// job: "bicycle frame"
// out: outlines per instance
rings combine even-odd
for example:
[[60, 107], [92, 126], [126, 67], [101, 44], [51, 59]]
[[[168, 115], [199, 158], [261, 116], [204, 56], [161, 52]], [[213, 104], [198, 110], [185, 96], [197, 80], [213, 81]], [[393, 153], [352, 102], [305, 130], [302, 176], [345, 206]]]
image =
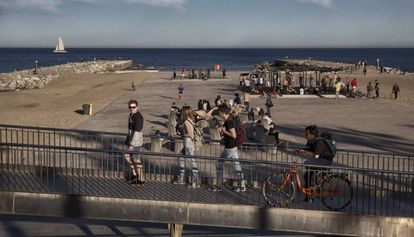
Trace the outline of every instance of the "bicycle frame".
[[[299, 174], [297, 171], [297, 167], [295, 166], [291, 166], [289, 172], [286, 176], [284, 181], [280, 188], [281, 189], [282, 189], [286, 186], [287, 182], [291, 180], [293, 176], [294, 182], [296, 181], [296, 185], [299, 190], [306, 195], [312, 197], [319, 198], [332, 195], [335, 194], [335, 191], [326, 191], [322, 192], [317, 186], [313, 186], [308, 188], [303, 187], [300, 179]], [[334, 187], [332, 190], [336, 190]]]

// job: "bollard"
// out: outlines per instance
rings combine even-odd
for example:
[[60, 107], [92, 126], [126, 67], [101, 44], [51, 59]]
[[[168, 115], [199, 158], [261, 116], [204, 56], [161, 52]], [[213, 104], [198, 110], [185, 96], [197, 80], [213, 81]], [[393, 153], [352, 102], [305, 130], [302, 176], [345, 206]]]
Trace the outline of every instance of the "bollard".
[[84, 104], [82, 106], [84, 116], [85, 115], [92, 115], [92, 104]]

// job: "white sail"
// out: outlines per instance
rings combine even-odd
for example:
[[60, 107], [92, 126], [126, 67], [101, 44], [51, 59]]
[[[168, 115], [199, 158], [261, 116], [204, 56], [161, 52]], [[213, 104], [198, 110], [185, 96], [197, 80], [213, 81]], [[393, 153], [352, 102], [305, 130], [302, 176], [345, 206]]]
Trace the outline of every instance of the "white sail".
[[55, 50], [52, 52], [57, 53], [67, 53], [67, 51], [65, 51], [64, 45], [63, 41], [61, 37], [59, 37], [58, 42], [58, 43]]

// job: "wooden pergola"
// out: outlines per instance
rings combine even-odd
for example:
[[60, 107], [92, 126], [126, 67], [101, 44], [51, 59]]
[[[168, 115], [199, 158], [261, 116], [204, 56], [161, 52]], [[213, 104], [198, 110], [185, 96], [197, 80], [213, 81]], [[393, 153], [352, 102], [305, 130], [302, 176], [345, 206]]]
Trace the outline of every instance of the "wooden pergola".
[[326, 66], [321, 66], [313, 64], [302, 63], [298, 63], [285, 60], [276, 60], [272, 62], [265, 62], [261, 64], [256, 65], [254, 73], [261, 75], [265, 78], [271, 81], [272, 88], [282, 84], [284, 74], [285, 78], [289, 73], [299, 73], [299, 76], [305, 80], [305, 85], [307, 84], [306, 81], [307, 76], [311, 74], [314, 75], [317, 82], [320, 82], [322, 73], [343, 71], [345, 68], [341, 66], [334, 67]]

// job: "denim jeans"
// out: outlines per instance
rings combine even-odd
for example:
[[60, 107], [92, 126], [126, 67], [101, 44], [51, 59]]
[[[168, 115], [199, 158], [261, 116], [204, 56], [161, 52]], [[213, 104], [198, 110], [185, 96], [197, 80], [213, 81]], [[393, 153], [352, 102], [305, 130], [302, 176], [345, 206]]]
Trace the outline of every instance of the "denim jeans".
[[[195, 147], [193, 141], [190, 139], [192, 138], [184, 137], [184, 142], [183, 155], [194, 155], [195, 153]], [[186, 161], [184, 157], [179, 157], [178, 160], [178, 165], [179, 169], [178, 178], [179, 181], [183, 181], [185, 178], [185, 163]], [[191, 165], [192, 171], [192, 176], [197, 176], [193, 178], [198, 178], [198, 169], [197, 168], [196, 162], [194, 158], [190, 158], [189, 160]], [[197, 173], [197, 174], [193, 174], [196, 173]]]
[[[240, 185], [243, 187], [244, 186], [243, 175], [240, 163], [238, 160], [239, 159], [237, 151], [237, 147], [233, 147], [235, 148], [225, 148], [221, 154], [221, 158], [230, 158], [234, 159], [233, 165], [237, 175], [240, 181]], [[216, 185], [218, 186], [222, 186], [223, 184], [223, 160], [218, 159], [220, 160], [217, 161], [216, 172], [217, 178]]]

